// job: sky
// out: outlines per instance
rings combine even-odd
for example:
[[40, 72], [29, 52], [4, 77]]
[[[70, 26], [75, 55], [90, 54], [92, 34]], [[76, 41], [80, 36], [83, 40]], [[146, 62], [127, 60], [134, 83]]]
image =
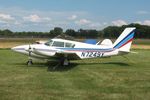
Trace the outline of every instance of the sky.
[[60, 27], [64, 29], [64, 30], [68, 29], [72, 29], [77, 30], [81, 28], [84, 29], [95, 29], [100, 30], [108, 26], [112, 25], [117, 26], [126, 25], [132, 23], [138, 23], [144, 25], [150, 25], [150, 0], [0, 0], [0, 28], [1, 30], [6, 29], [10, 29], [10, 30], [15, 32], [26, 31], [33, 31], [48, 32], [55, 27]]

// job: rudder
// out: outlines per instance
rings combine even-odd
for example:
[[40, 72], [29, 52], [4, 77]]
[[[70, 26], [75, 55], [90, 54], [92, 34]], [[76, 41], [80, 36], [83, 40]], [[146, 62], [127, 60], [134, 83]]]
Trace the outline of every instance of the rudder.
[[114, 43], [113, 46], [114, 49], [119, 49], [119, 51], [130, 52], [130, 50], [132, 42], [134, 35], [135, 32], [134, 32], [136, 28], [134, 27], [129, 27], [131, 28], [126, 28]]

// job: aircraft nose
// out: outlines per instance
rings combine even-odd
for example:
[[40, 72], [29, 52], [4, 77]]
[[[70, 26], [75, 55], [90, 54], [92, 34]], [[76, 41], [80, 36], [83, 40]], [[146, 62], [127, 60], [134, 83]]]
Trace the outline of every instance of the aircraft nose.
[[15, 49], [15, 47], [13, 47], [10, 49], [14, 51]]
[[11, 50], [16, 51], [17, 49], [17, 47], [12, 47]]
[[20, 48], [20, 46], [15, 46], [17, 47], [13, 47], [10, 49], [16, 52], [20, 51], [18, 50], [23, 50], [25, 48]]
[[26, 53], [27, 51], [26, 50], [27, 46], [25, 45], [20, 46], [12, 47], [11, 50], [12, 50], [19, 53]]

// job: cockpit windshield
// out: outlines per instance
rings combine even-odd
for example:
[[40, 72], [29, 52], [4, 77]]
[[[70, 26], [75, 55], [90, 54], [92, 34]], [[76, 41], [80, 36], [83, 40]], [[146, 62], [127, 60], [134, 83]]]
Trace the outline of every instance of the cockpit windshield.
[[50, 46], [51, 46], [53, 42], [54, 41], [50, 40], [49, 41], [45, 43], [45, 45]]

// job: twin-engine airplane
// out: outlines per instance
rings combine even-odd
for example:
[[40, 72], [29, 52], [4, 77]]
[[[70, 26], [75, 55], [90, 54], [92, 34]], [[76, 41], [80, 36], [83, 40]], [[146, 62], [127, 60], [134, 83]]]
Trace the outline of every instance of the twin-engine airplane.
[[95, 44], [91, 44], [80, 42], [68, 40], [62, 39], [57, 39], [55, 38], [48, 41], [44, 43], [39, 44], [25, 45], [17, 46], [12, 48], [13, 51], [21, 53], [29, 56], [29, 59], [27, 63], [29, 65], [33, 64], [32, 63], [32, 58], [45, 59], [47, 60], [54, 59], [58, 60], [59, 64], [63, 65], [67, 65], [71, 64], [68, 62], [71, 60], [75, 60], [91, 58], [97, 58], [108, 57], [112, 56], [128, 54], [130, 51], [131, 45], [134, 35], [135, 28], [133, 27], [129, 27], [131, 28], [126, 28], [115, 42], [113, 44], [110, 39], [105, 39], [99, 46], [99, 43]]

